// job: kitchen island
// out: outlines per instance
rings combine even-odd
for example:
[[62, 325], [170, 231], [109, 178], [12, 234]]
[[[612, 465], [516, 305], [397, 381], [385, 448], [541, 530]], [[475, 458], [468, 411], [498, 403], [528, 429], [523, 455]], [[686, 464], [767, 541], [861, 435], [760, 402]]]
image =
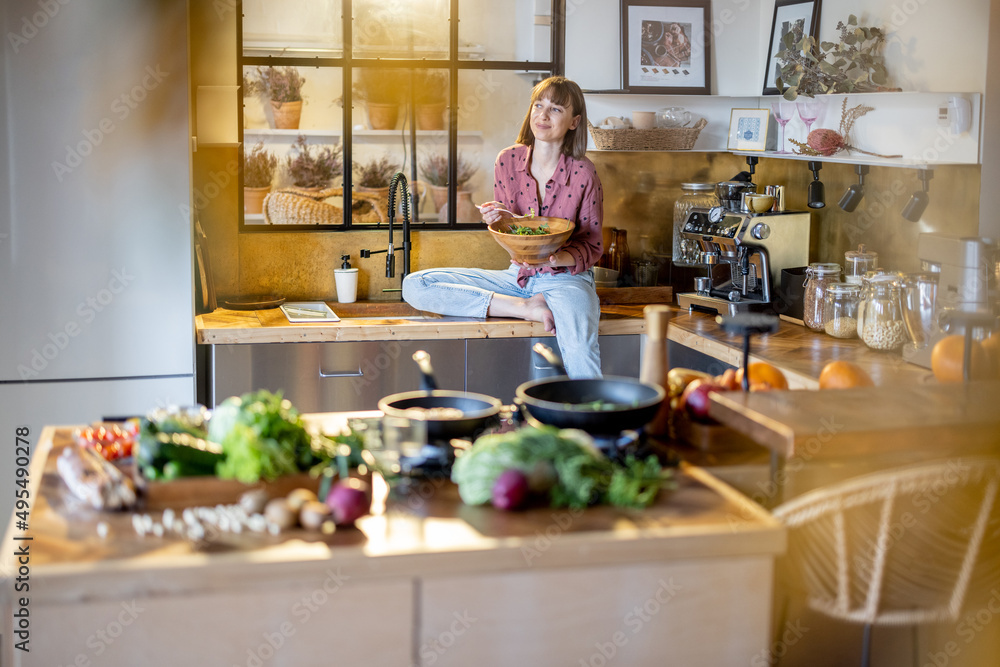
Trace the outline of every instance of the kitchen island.
[[[376, 476], [373, 514], [330, 535], [294, 529], [279, 535], [223, 534], [197, 543], [176, 535], [138, 537], [130, 513], [100, 513], [73, 502], [54, 470], [59, 450], [73, 442], [71, 428], [46, 427], [30, 468], [31, 515], [27, 532], [9, 526], [6, 544], [28, 544], [30, 593], [3, 589], [5, 630], [3, 665], [57, 665], [280, 665], [304, 667], [334, 664], [399, 665], [600, 665], [616, 656], [621, 665], [746, 664], [769, 651], [771, 594], [775, 558], [785, 549], [785, 529], [761, 508], [699, 468], [686, 466], [678, 471], [676, 489], [662, 492], [654, 506], [642, 511], [600, 507], [579, 511], [539, 508], [510, 514], [460, 503], [454, 485], [444, 480], [419, 482], [405, 496], [389, 497]], [[13, 649], [20, 610], [29, 610], [30, 654]], [[308, 421], [329, 434], [344, 427], [346, 414], [311, 415]], [[6, 553], [4, 573], [16, 577], [19, 564]], [[100, 538], [98, 524], [107, 526], [107, 538]]]

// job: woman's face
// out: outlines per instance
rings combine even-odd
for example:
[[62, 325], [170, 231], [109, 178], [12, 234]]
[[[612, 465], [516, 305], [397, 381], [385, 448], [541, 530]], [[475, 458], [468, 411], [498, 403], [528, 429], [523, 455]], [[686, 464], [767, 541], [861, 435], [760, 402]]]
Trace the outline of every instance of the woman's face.
[[536, 140], [551, 142], [561, 142], [567, 132], [576, 128], [580, 121], [580, 115], [573, 115], [572, 106], [566, 106], [555, 104], [547, 97], [541, 97], [535, 101], [531, 110], [530, 119], [530, 126]]

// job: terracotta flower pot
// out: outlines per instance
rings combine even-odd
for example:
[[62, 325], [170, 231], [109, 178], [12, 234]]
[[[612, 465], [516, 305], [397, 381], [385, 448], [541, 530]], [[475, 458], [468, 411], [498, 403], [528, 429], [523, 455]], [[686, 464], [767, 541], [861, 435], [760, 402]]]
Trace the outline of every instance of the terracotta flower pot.
[[[472, 200], [472, 195], [471, 191], [457, 191], [458, 202], [456, 212], [456, 223], [473, 223], [482, 221], [482, 217], [480, 212], [475, 206]], [[446, 202], [439, 211], [439, 220], [446, 221], [448, 214], [448, 203]]]
[[429, 190], [430, 188], [431, 198], [436, 212], [440, 212], [446, 204], [448, 200], [448, 189], [446, 186], [428, 185]]
[[418, 104], [415, 108], [415, 112], [417, 129], [426, 130], [440, 131], [445, 129], [445, 114], [446, 104], [443, 102], [430, 104]]
[[254, 215], [263, 213], [263, 200], [270, 190], [270, 186], [265, 187], [244, 187], [244, 213], [248, 215]]
[[395, 129], [398, 120], [399, 104], [388, 104], [372, 103], [368, 102], [367, 108], [369, 123], [373, 130], [387, 130]]
[[275, 125], [276, 129], [298, 129], [300, 121], [302, 106], [302, 101], [290, 102], [277, 102], [271, 99], [271, 103]]

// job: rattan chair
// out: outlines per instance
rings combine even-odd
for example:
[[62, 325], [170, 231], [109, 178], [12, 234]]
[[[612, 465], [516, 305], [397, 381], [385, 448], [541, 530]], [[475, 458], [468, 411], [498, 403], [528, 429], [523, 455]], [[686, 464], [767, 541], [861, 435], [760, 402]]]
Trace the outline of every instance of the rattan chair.
[[789, 528], [788, 568], [805, 592], [809, 607], [832, 618], [865, 624], [861, 665], [869, 665], [872, 625], [905, 625], [947, 621], [957, 622], [970, 585], [989, 587], [996, 584], [1000, 571], [1000, 519], [997, 498], [1000, 458], [966, 458], [916, 465], [862, 476], [811, 491], [775, 508], [772, 513]]

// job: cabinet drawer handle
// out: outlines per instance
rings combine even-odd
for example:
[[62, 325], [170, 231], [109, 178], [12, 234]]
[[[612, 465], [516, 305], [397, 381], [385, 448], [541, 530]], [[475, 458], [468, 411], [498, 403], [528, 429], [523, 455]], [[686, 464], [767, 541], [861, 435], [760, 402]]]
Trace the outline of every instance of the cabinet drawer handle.
[[359, 365], [359, 369], [355, 372], [350, 371], [348, 372], [336, 372], [328, 373], [324, 372], [322, 368], [319, 368], [319, 377], [324, 378], [353, 377], [362, 377], [365, 375]]

